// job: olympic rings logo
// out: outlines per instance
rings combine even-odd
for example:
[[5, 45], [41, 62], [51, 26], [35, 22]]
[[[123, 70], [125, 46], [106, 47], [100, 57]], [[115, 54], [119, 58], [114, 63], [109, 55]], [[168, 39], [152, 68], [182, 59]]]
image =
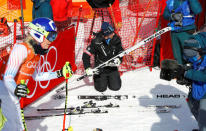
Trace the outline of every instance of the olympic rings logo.
[[[32, 67], [36, 66], [36, 67], [37, 75], [43, 72], [50, 72], [54, 71], [55, 67], [56, 67], [57, 59], [57, 51], [56, 47], [52, 46], [49, 49], [47, 54], [46, 55], [46, 56], [41, 55], [40, 58], [39, 63], [38, 61], [37, 66], [36, 63], [32, 63], [27, 66]], [[49, 79], [46, 85], [42, 85], [41, 81], [36, 81], [35, 89], [34, 90], [31, 95], [27, 96], [27, 98], [32, 98], [35, 94], [36, 90], [38, 86], [39, 83], [39, 85], [42, 89], [46, 89], [48, 86], [50, 82], [50, 81]], [[54, 65], [51, 65], [49, 61], [48, 62], [48, 57], [52, 49], [53, 50], [55, 51], [55, 58], [53, 55], [52, 59], [53, 57], [52, 61], [54, 61]], [[54, 54], [53, 52], [52, 54]]]

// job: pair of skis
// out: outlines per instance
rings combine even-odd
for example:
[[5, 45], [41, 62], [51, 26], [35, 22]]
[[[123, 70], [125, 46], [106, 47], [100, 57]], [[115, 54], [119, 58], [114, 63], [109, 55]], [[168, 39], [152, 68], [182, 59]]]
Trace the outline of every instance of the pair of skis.
[[[104, 109], [99, 109], [103, 107], [108, 108], [118, 108], [119, 106], [120, 105], [116, 105], [111, 103], [104, 105], [95, 105], [97, 104], [92, 101], [88, 101], [90, 102], [85, 102], [83, 106], [71, 107], [66, 108], [66, 116], [67, 115], [80, 115], [92, 113], [93, 114], [97, 114], [108, 113], [108, 110]], [[41, 119], [48, 117], [61, 116], [65, 114], [65, 113], [60, 113], [58, 114], [50, 114], [34, 116], [25, 116], [25, 118], [26, 120]], [[56, 112], [65, 110], [65, 108], [58, 108], [50, 109], [46, 108], [48, 109], [37, 109], [37, 111], [42, 112]]]
[[[170, 112], [171, 109], [175, 108], [179, 108], [182, 106], [180, 105], [149, 105], [144, 107], [146, 108], [141, 110], [141, 109], [136, 110], [139, 112], [145, 112], [154, 111], [158, 113], [166, 113]], [[112, 95], [114, 96], [110, 95], [82, 95], [78, 96], [78, 99], [90, 99], [94, 100], [101, 101], [109, 99], [114, 99], [121, 100], [128, 99], [128, 95]], [[132, 96], [132, 98], [134, 98], [137, 96]], [[133, 106], [128, 106], [131, 107], [135, 107]]]
[[[113, 105], [109, 104], [105, 106], [94, 106], [81, 108], [79, 107], [75, 107], [77, 108], [71, 107], [67, 108], [67, 115], [75, 115], [92, 114], [99, 114], [108, 113], [108, 110], [99, 109], [102, 107], [111, 108], [115, 108], [120, 106], [118, 105]], [[137, 112], [149, 112], [153, 111], [157, 113], [169, 113], [171, 110], [172, 109], [180, 108], [182, 106], [180, 105], [148, 105], [150, 106], [145, 106], [145, 108], [143, 109], [137, 109]], [[25, 119], [28, 120], [41, 119], [49, 117], [61, 116], [65, 114], [64, 113], [60, 113], [58, 114], [50, 114], [34, 116], [25, 116]], [[53, 109], [37, 109], [37, 111], [41, 112], [45, 112], [49, 111], [50, 112], [62, 111], [65, 109], [63, 108], [57, 108]]]
[[[75, 107], [69, 107], [68, 106], [67, 111], [70, 110], [75, 110], [76, 108], [76, 110], [88, 108], [103, 108], [101, 107], [110, 108], [116, 108], [121, 107], [119, 105], [110, 103], [109, 104], [101, 105], [95, 105], [97, 104], [92, 101], [92, 100], [88, 102], [83, 103], [85, 104], [84, 105]], [[37, 109], [37, 111], [61, 111], [65, 109], [63, 108], [56, 108], [50, 109], [52, 108], [48, 109], [50, 108], [45, 108], [43, 109]]]
[[[92, 109], [88, 110], [82, 109], [76, 109], [67, 111], [66, 115], [79, 115], [92, 113], [97, 114], [108, 113], [108, 111], [106, 110], [102, 110], [98, 108], [96, 109]], [[49, 117], [60, 116], [64, 115], [66, 113], [59, 113], [57, 114], [48, 114], [44, 115], [32, 116], [25, 116], [26, 121], [27, 120], [30, 120], [41, 119]]]
[[[97, 104], [92, 101], [88, 101], [90, 102], [85, 102], [83, 106], [72, 107], [68, 107], [66, 110], [66, 115], [75, 115], [92, 114], [98, 114], [109, 113], [107, 112], [109, 111], [104, 108], [119, 108], [121, 106], [114, 104], [110, 103], [105, 105], [95, 105]], [[144, 106], [144, 109], [137, 109], [137, 112], [149, 112], [153, 111], [157, 113], [169, 113], [171, 110], [172, 109], [180, 108], [181, 107], [180, 103], [179, 105], [152, 105]], [[25, 116], [25, 119], [28, 120], [41, 119], [49, 117], [61, 116], [65, 114], [63, 113], [59, 113], [57, 114], [50, 114], [34, 116]], [[44, 109], [37, 109], [38, 112], [56, 112], [65, 110], [65, 108], [53, 108], [55, 109], [49, 108], [51, 109], [48, 108]], [[128, 106], [131, 107], [135, 107], [133, 106]], [[103, 108], [105, 109], [101, 109], [99, 108]]]
[[[125, 50], [119, 54], [105, 62], [101, 64], [94, 68], [95, 69], [104, 68], [102, 67], [108, 66], [111, 61], [117, 58], [120, 58], [139, 48], [144, 45], [148, 42], [149, 42], [165, 33], [169, 31], [173, 30], [172, 27], [166, 27], [158, 31], [152, 35], [145, 39], [141, 41], [135, 45], [130, 48]], [[81, 79], [83, 79], [89, 76], [86, 74], [83, 75], [72, 82], [83, 80]], [[57, 94], [58, 93], [64, 90], [65, 88], [66, 87], [62, 87], [56, 90]], [[70, 90], [72, 89], [71, 87]]]

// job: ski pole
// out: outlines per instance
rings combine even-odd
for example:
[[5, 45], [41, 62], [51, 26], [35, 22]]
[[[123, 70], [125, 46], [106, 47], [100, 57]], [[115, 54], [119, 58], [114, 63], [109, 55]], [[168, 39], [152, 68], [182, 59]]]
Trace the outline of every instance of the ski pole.
[[[24, 131], [28, 131], [27, 127], [24, 116], [23, 103], [23, 98], [20, 99], [21, 115], [24, 128]], [[24, 85], [25, 85], [25, 80], [21, 80], [21, 84]]]
[[24, 1], [20, 0], [21, 10], [21, 14], [20, 21], [21, 19], [21, 24], [22, 38], [24, 39], [25, 38], [25, 34], [24, 23], [24, 19], [23, 6], [23, 2]]
[[80, 19], [80, 18], [82, 11], [82, 5], [80, 5], [79, 12], [79, 16], [78, 16], [76, 29], [75, 36], [75, 41], [77, 37], [78, 30]]
[[[66, 93], [65, 104], [64, 113], [63, 126], [63, 131], [65, 131], [65, 127], [66, 115], [67, 103], [68, 93], [68, 89], [67, 84], [68, 86], [67, 81], [67, 77], [65, 77], [66, 85]], [[65, 74], [68, 75], [68, 72]]]
[[[68, 86], [67, 88], [68, 84], [68, 80], [70, 73], [69, 74], [68, 70], [66, 70], [66, 74], [65, 78], [66, 84], [66, 92], [65, 105], [64, 112], [63, 125], [63, 131], [65, 131], [65, 127], [66, 117], [67, 113], [66, 115], [67, 108], [67, 104], [68, 94]], [[66, 62], [66, 67], [70, 66], [69, 65], [69, 62]], [[72, 131], [73, 130], [72, 127], [69, 127], [68, 130], [70, 128], [70, 130], [68, 131]], [[66, 130], [67, 130], [68, 129], [66, 129]]]

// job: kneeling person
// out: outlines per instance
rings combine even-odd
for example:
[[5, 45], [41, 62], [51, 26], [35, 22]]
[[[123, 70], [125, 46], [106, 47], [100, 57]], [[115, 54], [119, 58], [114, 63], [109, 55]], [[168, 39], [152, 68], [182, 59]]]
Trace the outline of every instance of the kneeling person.
[[83, 62], [85, 70], [87, 75], [92, 75], [94, 74], [93, 78], [94, 80], [94, 86], [97, 91], [102, 92], [106, 91], [107, 87], [112, 90], [115, 91], [119, 90], [121, 87], [121, 80], [120, 75], [117, 68], [120, 64], [122, 60], [122, 59], [117, 57], [117, 58], [112, 61], [111, 61], [109, 65], [98, 70], [94, 69], [91, 68], [90, 58], [92, 54], [93, 56], [94, 54], [95, 63], [95, 67], [105, 62], [114, 57], [123, 51], [122, 45], [120, 37], [116, 34], [115, 33], [113, 28], [109, 23], [105, 22], [104, 22], [101, 27], [101, 31], [97, 33], [95, 38], [91, 41], [91, 43], [83, 54]]

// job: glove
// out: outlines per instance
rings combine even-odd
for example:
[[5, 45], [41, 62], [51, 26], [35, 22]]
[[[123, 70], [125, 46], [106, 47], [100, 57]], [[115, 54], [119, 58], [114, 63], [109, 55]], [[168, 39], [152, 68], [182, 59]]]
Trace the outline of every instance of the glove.
[[96, 74], [96, 75], [99, 74], [99, 70], [97, 69], [91, 69], [90, 67], [86, 69], [86, 74], [89, 76]]
[[181, 77], [177, 79], [176, 82], [176, 83], [180, 85], [184, 85], [188, 86], [192, 85], [192, 80], [187, 79], [183, 77]]
[[14, 94], [18, 97], [26, 97], [27, 95], [27, 85], [23, 84], [18, 84], [16, 87], [16, 88], [14, 92]]
[[65, 79], [69, 79], [72, 75], [73, 73], [72, 68], [69, 62], [66, 62], [66, 63], [61, 70], [56, 71], [57, 75], [58, 78], [63, 77], [65, 77]]
[[182, 13], [178, 12], [179, 13], [172, 13], [171, 16], [171, 20], [174, 21], [178, 22], [182, 22], [183, 17]]
[[109, 62], [108, 65], [109, 66], [113, 66], [111, 67], [118, 66], [122, 63], [121, 62], [120, 58], [115, 58], [115, 59]]

